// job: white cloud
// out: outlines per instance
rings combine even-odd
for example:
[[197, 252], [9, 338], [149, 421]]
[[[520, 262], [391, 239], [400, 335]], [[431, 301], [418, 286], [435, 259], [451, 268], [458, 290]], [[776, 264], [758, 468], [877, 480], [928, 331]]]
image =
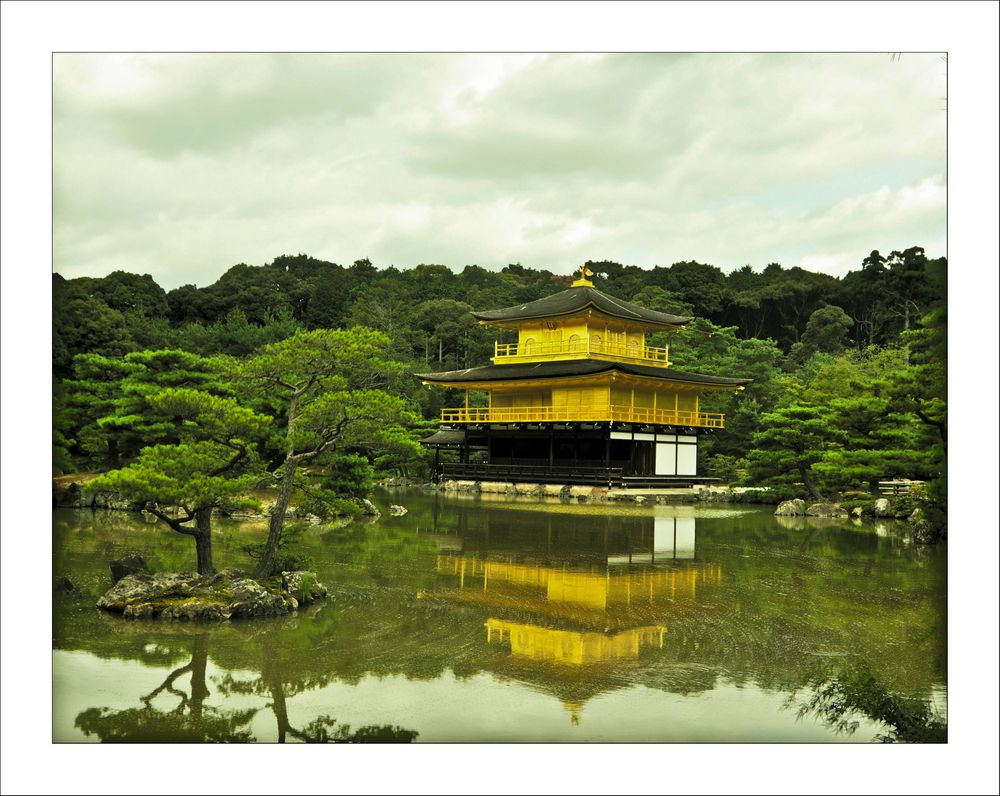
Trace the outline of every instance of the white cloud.
[[611, 259], [648, 266], [692, 258], [729, 268], [776, 261], [838, 271], [857, 265], [871, 249], [922, 245], [937, 256], [945, 238], [943, 63], [935, 56], [908, 55], [895, 63], [880, 55], [664, 55], [563, 55], [57, 56], [55, 66], [55, 269], [69, 277], [121, 269], [148, 272], [168, 288], [188, 281], [207, 285], [238, 260], [261, 264], [282, 253], [302, 252], [343, 263], [368, 255], [379, 265], [409, 266], [422, 262], [499, 267], [515, 261], [568, 273], [586, 258]]

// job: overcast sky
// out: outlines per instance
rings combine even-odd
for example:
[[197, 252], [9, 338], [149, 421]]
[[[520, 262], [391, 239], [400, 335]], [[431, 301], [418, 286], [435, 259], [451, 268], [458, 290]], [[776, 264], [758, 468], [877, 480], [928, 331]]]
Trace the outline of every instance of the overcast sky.
[[302, 253], [345, 264], [367, 256], [379, 267], [441, 262], [458, 270], [470, 262], [494, 269], [513, 262], [566, 273], [588, 258], [651, 267], [694, 258], [729, 271], [749, 263], [759, 270], [772, 261], [841, 276], [871, 251], [922, 245], [931, 257], [946, 254], [946, 64], [940, 55], [837, 54], [833, 55], [139, 55], [55, 55], [54, 60], [55, 270], [67, 277], [125, 271], [151, 274], [163, 287], [210, 284], [235, 263], [263, 264], [282, 254]]

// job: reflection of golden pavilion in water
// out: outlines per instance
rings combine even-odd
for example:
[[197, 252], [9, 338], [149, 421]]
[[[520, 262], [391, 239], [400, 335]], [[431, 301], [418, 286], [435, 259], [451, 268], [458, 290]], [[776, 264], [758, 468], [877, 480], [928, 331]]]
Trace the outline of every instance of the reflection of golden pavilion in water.
[[664, 626], [634, 628], [611, 635], [595, 632], [583, 632], [554, 629], [490, 618], [487, 622], [487, 642], [510, 643], [513, 656], [527, 657], [537, 661], [547, 661], [576, 665], [590, 664], [613, 659], [638, 658], [641, 647], [655, 645], [662, 649], [666, 630]]
[[447, 600], [483, 606], [488, 614], [485, 623], [487, 645], [510, 648], [510, 664], [521, 667], [518, 676], [543, 681], [545, 689], [557, 692], [575, 725], [588, 698], [616, 686], [608, 667], [638, 664], [643, 650], [661, 650], [668, 641], [664, 617], [695, 610], [700, 591], [722, 581], [721, 566], [694, 561], [694, 518], [659, 517], [651, 549], [605, 555], [603, 567], [592, 560], [567, 559], [563, 562], [517, 560], [514, 552], [486, 551], [470, 554], [439, 552], [436, 563], [437, 573], [448, 576], [456, 586], [436, 593]]
[[655, 665], [656, 658], [644, 657], [670, 644], [667, 620], [701, 611], [704, 591], [722, 581], [720, 565], [696, 561], [695, 518], [684, 509], [651, 514], [584, 513], [569, 509], [541, 511], [514, 508], [507, 511], [445, 515], [458, 533], [442, 534], [436, 516], [432, 535], [437, 546], [436, 571], [446, 581], [432, 592], [433, 598], [483, 610], [486, 644], [498, 651], [510, 650], [507, 656], [496, 661], [501, 670], [560, 698], [575, 724], [586, 701], [598, 694], [622, 687], [624, 680], [615, 673], [616, 667]]

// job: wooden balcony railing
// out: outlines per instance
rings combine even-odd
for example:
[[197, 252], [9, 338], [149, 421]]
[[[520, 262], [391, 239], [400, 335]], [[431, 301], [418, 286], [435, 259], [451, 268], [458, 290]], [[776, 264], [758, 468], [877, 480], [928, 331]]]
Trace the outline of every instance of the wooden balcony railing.
[[631, 344], [625, 345], [595, 340], [588, 336], [581, 336], [577, 339], [572, 339], [554, 343], [495, 343], [494, 364], [512, 362], [539, 361], [551, 359], [573, 359], [593, 357], [606, 357], [668, 367], [668, 348]]
[[446, 408], [441, 410], [441, 422], [453, 424], [470, 423], [538, 423], [561, 422], [601, 422], [614, 421], [649, 424], [713, 428], [724, 428], [724, 414], [610, 405], [587, 405], [571, 407], [554, 407], [550, 406], [495, 408]]

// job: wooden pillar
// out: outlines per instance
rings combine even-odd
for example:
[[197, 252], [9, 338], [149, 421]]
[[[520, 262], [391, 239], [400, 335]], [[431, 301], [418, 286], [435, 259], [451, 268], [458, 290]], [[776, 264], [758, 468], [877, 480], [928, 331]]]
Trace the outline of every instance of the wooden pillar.
[[548, 461], [550, 468], [554, 466], [554, 430], [551, 424], [549, 426], [549, 432]]

